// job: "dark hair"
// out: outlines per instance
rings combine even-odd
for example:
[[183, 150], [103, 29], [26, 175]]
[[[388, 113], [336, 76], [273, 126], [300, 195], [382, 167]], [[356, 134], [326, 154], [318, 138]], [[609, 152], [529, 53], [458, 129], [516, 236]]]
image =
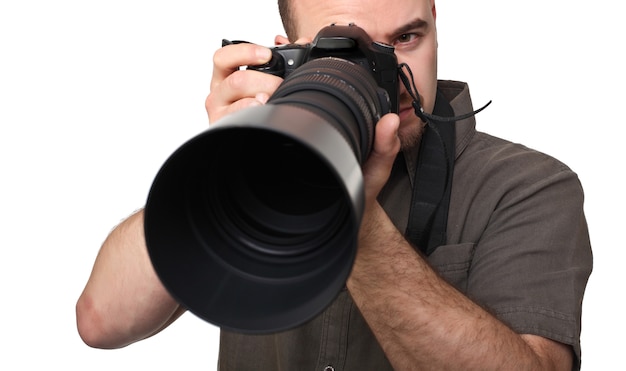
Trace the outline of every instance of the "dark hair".
[[279, 12], [283, 25], [285, 31], [288, 37], [291, 42], [295, 42], [297, 38], [297, 34], [294, 19], [293, 10], [291, 5], [290, 0], [278, 0], [278, 6]]

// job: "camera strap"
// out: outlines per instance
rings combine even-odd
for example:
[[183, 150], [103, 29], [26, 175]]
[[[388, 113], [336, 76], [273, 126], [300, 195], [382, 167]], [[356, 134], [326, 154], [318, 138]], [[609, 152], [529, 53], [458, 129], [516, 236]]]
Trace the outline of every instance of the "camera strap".
[[[447, 222], [450, 198], [455, 155], [455, 121], [436, 121], [429, 118], [422, 137], [418, 156], [406, 234], [407, 238], [428, 257], [437, 247], [446, 243]], [[454, 111], [444, 97], [438, 92], [436, 98], [433, 114], [442, 117], [454, 117]]]
[[415, 113], [426, 125], [422, 138], [419, 151], [409, 214], [409, 218], [405, 235], [415, 246], [428, 256], [439, 246], [446, 243], [447, 224], [455, 157], [455, 122], [475, 115], [490, 105], [491, 101], [477, 110], [457, 116], [444, 96], [438, 90], [432, 115], [424, 112], [410, 67], [404, 63], [399, 65], [399, 75], [408, 92], [413, 99], [413, 106]]

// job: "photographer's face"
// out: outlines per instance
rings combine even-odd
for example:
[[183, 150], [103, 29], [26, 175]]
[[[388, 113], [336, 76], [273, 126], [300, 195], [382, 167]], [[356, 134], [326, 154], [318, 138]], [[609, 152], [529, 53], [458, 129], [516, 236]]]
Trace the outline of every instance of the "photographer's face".
[[[436, 15], [434, 0], [292, 0], [294, 17], [299, 39], [309, 41], [313, 39], [320, 29], [331, 24], [345, 25], [354, 23], [365, 30], [373, 40], [393, 45], [396, 49], [396, 54], [400, 63], [408, 63], [413, 73], [422, 104], [426, 112], [432, 113], [435, 101], [437, 74], [437, 42], [435, 21]], [[403, 86], [401, 90], [400, 113], [401, 122], [400, 137], [403, 147], [411, 146], [422, 137], [423, 123], [414, 115], [411, 105], [411, 100]]]

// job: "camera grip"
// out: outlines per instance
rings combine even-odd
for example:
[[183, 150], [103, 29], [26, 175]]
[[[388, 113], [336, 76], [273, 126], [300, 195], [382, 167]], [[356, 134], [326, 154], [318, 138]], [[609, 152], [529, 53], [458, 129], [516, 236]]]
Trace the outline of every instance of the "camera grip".
[[281, 54], [275, 49], [271, 49], [272, 51], [272, 58], [266, 64], [248, 66], [247, 69], [252, 70], [258, 71], [266, 73], [280, 77], [284, 77], [286, 72], [285, 65], [285, 61]]

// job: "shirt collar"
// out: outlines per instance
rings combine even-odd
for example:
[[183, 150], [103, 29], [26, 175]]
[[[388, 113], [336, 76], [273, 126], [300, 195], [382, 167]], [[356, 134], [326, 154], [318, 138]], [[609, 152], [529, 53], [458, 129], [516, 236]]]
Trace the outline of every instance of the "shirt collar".
[[[448, 101], [452, 108], [455, 115], [461, 115], [473, 111], [473, 107], [468, 84], [463, 82], [448, 80], [438, 80], [438, 90]], [[455, 122], [455, 159], [457, 159], [467, 146], [475, 133], [476, 121], [474, 116], [469, 116], [471, 117]], [[417, 164], [417, 158], [419, 151], [419, 145], [417, 145], [403, 150], [406, 165], [406, 169], [410, 178], [411, 184], [413, 184], [415, 171]]]

